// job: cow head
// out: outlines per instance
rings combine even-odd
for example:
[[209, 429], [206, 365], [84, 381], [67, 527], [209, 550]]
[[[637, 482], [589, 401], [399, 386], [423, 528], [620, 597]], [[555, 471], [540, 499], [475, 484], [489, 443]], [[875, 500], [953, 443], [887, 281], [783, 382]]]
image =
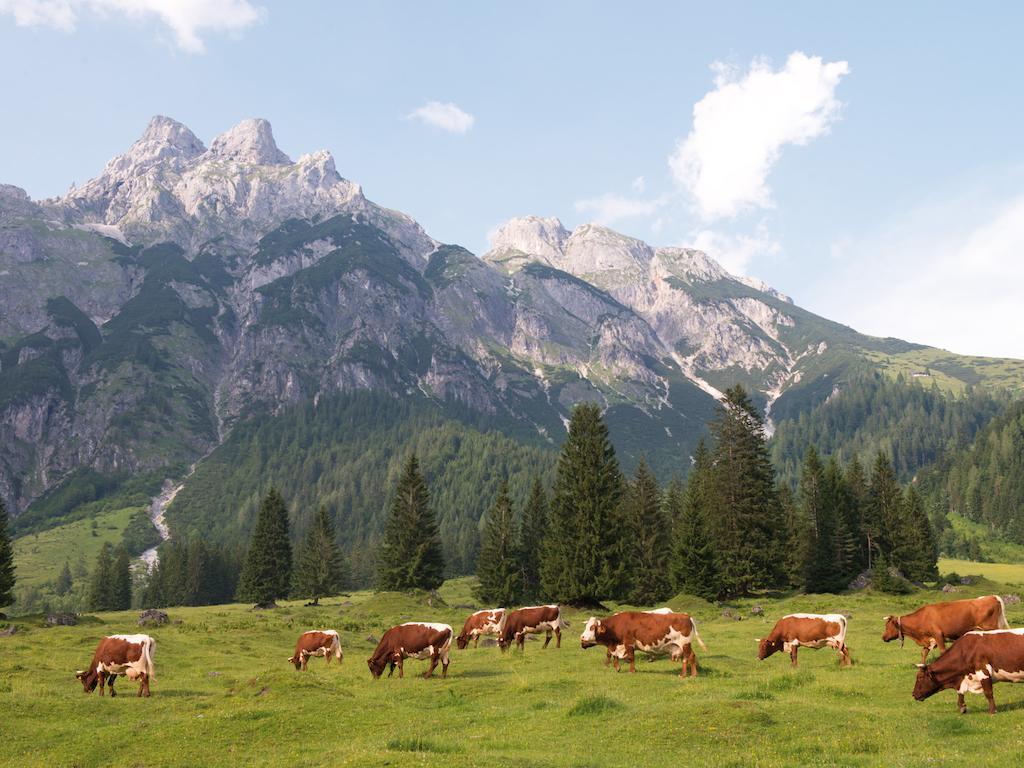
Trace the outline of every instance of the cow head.
[[509, 629], [505, 626], [502, 626], [499, 631], [497, 639], [498, 645], [501, 651], [504, 652], [516, 641], [515, 632]]
[[780, 639], [776, 639], [762, 638], [757, 641], [759, 646], [758, 659], [763, 660], [775, 653], [783, 650], [784, 642]]
[[375, 656], [367, 659], [368, 666], [373, 678], [375, 680], [380, 678], [388, 661], [386, 656]]
[[591, 617], [587, 622], [584, 630], [580, 637], [581, 641], [581, 646], [585, 649], [598, 644], [600, 637], [606, 634], [606, 629], [603, 625], [600, 620], [595, 617]]
[[889, 642], [893, 640], [899, 639], [902, 648], [904, 642], [904, 638], [901, 621], [900, 617], [890, 615], [884, 617], [885, 627], [882, 637], [883, 642]]
[[459, 650], [463, 650], [467, 648], [469, 640], [470, 639], [468, 634], [463, 633], [456, 637], [456, 643]]
[[293, 664], [296, 670], [301, 670], [301, 655], [297, 653], [287, 659], [288, 663]]
[[94, 670], [78, 670], [76, 673], [76, 678], [82, 683], [83, 687], [84, 693], [88, 694], [95, 690], [98, 683], [98, 676]]
[[931, 669], [928, 665], [918, 664], [918, 671], [913, 692], [913, 698], [918, 701], [922, 701], [942, 689], [942, 685], [937, 681]]

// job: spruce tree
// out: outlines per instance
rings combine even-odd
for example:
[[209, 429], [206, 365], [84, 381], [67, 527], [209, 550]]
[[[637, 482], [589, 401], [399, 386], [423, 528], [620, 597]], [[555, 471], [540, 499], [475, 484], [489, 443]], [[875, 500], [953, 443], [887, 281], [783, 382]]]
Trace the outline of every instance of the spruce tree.
[[430, 506], [429, 493], [416, 456], [412, 453], [404, 466], [393, 497], [389, 518], [385, 526], [378, 564], [378, 587], [383, 590], [437, 589], [444, 581], [444, 559], [438, 526]]
[[[291, 579], [292, 554], [289, 536], [289, 514], [283, 498], [276, 489], [271, 488], [261, 503], [238, 585], [237, 596], [239, 600], [270, 606], [276, 599], [288, 596]], [[188, 587], [186, 582], [182, 590], [187, 601]], [[183, 572], [182, 581], [187, 582]], [[187, 568], [187, 554], [184, 558]]]
[[785, 585], [801, 591], [806, 588], [806, 566], [810, 541], [808, 534], [810, 525], [803, 515], [801, 505], [797, 503], [789, 484], [782, 484], [778, 490], [779, 503], [785, 532], [782, 560], [782, 570]]
[[852, 568], [854, 577], [869, 566], [869, 550], [864, 518], [867, 513], [868, 485], [863, 466], [855, 454], [847, 466], [844, 475], [844, 481], [849, 500], [850, 507], [848, 511], [847, 527], [856, 542], [854, 562]]
[[123, 546], [119, 546], [116, 551], [116, 555], [111, 565], [110, 574], [110, 583], [107, 589], [110, 602], [109, 610], [127, 610], [131, 608], [132, 588], [130, 566], [130, 558], [127, 551]]
[[858, 563], [858, 537], [859, 523], [854, 500], [838, 461], [833, 455], [826, 466], [824, 476], [824, 503], [826, 507], [834, 510], [833, 522], [834, 528], [831, 555], [833, 565], [827, 587], [829, 592], [837, 592], [846, 588], [859, 572]]
[[540, 575], [541, 552], [548, 525], [548, 506], [547, 497], [540, 480], [535, 478], [523, 512], [518, 549], [522, 574], [522, 595], [525, 600], [537, 600], [542, 597]]
[[675, 527], [671, 571], [675, 589], [711, 600], [716, 599], [720, 595], [721, 585], [714, 547], [708, 530], [706, 490], [710, 468], [710, 457], [702, 439], [695, 453], [693, 466], [677, 503], [674, 499], [670, 488], [669, 503], [673, 507], [678, 503], [677, 522]]
[[938, 578], [935, 541], [922, 498], [914, 485], [909, 485], [902, 500], [900, 524], [895, 538], [892, 556], [893, 564], [911, 581], [921, 582], [933, 580]]
[[541, 565], [542, 590], [548, 598], [562, 603], [592, 605], [604, 599], [623, 597], [623, 580], [627, 533], [624, 529], [621, 510], [622, 480], [617, 460], [599, 407], [593, 403], [582, 403], [574, 407], [565, 441], [557, 464], [556, 477]]
[[13, 546], [8, 533], [8, 515], [6, 507], [2, 499], [0, 499], [0, 609], [14, 603], [13, 591], [15, 580], [15, 572]]
[[736, 596], [780, 583], [783, 579], [781, 564], [784, 532], [772, 465], [767, 450], [762, 418], [741, 384], [726, 390], [711, 428], [715, 443], [708, 496], [709, 526], [717, 551], [724, 596]]
[[521, 564], [517, 550], [517, 533], [512, 505], [507, 482], [503, 482], [493, 505], [486, 515], [480, 550], [477, 559], [476, 574], [479, 580], [475, 596], [484, 603], [506, 607], [514, 605], [520, 600], [522, 584]]
[[632, 555], [629, 559], [629, 600], [636, 605], [650, 605], [668, 598], [671, 594], [671, 580], [668, 566], [672, 548], [671, 527], [657, 480], [646, 464], [645, 458], [641, 457], [625, 496], [625, 518], [628, 529], [627, 541], [631, 543]]
[[869, 556], [873, 558], [879, 552], [885, 553], [891, 565], [890, 554], [892, 550], [893, 536], [900, 524], [902, 513], [902, 490], [897, 481], [891, 462], [884, 452], [878, 451], [873, 467], [862, 521], [865, 535], [869, 543]]
[[96, 561], [90, 580], [90, 586], [88, 596], [89, 610], [100, 611], [111, 610], [113, 605], [113, 596], [110, 591], [113, 583], [113, 547], [109, 542], [105, 542], [98, 553]]
[[314, 605], [318, 605], [320, 597], [336, 595], [345, 587], [348, 577], [347, 564], [337, 543], [334, 525], [325, 506], [320, 506], [310, 529], [297, 557], [293, 591], [296, 596], [311, 599]]
[[66, 560], [62, 569], [54, 585], [54, 591], [58, 596], [62, 597], [68, 594], [73, 584], [73, 577], [71, 571], [69, 562]]

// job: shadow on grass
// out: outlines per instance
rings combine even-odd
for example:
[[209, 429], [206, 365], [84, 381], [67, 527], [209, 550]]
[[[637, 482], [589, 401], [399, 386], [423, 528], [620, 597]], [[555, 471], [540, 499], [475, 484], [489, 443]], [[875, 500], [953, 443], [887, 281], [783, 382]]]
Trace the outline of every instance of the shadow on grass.
[[616, 700], [602, 695], [585, 696], [580, 699], [568, 710], [567, 715], [571, 717], [600, 715], [619, 710], [624, 709], [624, 706]]

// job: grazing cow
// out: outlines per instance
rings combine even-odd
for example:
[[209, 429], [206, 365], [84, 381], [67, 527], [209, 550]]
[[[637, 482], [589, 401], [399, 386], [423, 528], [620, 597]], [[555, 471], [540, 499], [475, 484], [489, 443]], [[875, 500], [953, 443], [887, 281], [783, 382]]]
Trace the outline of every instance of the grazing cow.
[[682, 662], [680, 677], [686, 677], [688, 665], [693, 676], [697, 676], [697, 661], [691, 645], [695, 639], [704, 651], [708, 650], [699, 635], [695, 621], [686, 613], [673, 613], [669, 608], [646, 612], [634, 611], [618, 613], [603, 619], [593, 617], [589, 619], [581, 636], [581, 644], [584, 649], [600, 644], [606, 647], [606, 667], [614, 657], [614, 667], [618, 672], [620, 659], [628, 659], [630, 672], [635, 672], [635, 651], [639, 650], [652, 655], [668, 654], [672, 660]]
[[913, 693], [915, 700], [922, 701], [942, 689], [952, 689], [957, 691], [957, 705], [961, 714], [966, 713], [965, 693], [984, 693], [988, 702], [990, 714], [995, 714], [996, 710], [993, 694], [993, 684], [997, 682], [1024, 682], [1024, 629], [998, 629], [985, 631], [969, 631], [953, 643], [950, 649], [930, 664], [918, 664], [919, 669]]
[[332, 656], [337, 659], [340, 665], [343, 657], [338, 631], [331, 629], [324, 630], [308, 631], [301, 634], [298, 639], [293, 656], [288, 658], [288, 662], [294, 664], [296, 670], [306, 671], [308, 659], [314, 657], [323, 656], [329, 666]]
[[474, 648], [478, 647], [480, 636], [486, 634], [498, 634], [506, 612], [504, 608], [479, 610], [471, 614], [467, 619], [460, 635], [456, 639], [459, 650], [465, 649], [468, 645], [471, 638], [474, 643]]
[[388, 677], [392, 675], [397, 664], [400, 678], [404, 677], [403, 662], [405, 658], [430, 659], [430, 666], [423, 678], [430, 678], [440, 659], [442, 666], [442, 678], [446, 677], [449, 660], [449, 652], [453, 634], [452, 628], [448, 624], [421, 622], [408, 622], [391, 628], [384, 633], [373, 655], [367, 662], [374, 679], [378, 679], [382, 675], [385, 665], [389, 667]]
[[100, 695], [104, 696], [104, 686], [108, 682], [111, 698], [116, 695], [114, 685], [117, 675], [124, 675], [130, 680], [139, 680], [138, 696], [150, 697], [150, 684], [155, 672], [154, 660], [155, 648], [155, 641], [151, 636], [143, 634], [115, 635], [103, 638], [98, 645], [88, 669], [76, 671], [76, 678], [81, 681], [85, 694], [91, 693], [99, 683]]
[[524, 649], [526, 635], [546, 632], [546, 638], [542, 648], [547, 647], [551, 640], [553, 631], [556, 638], [556, 647], [560, 649], [561, 629], [570, 625], [563, 619], [559, 605], [546, 605], [522, 608], [506, 613], [503, 625], [499, 628], [498, 639], [499, 648], [504, 652], [514, 641], [520, 649]]
[[973, 630], [1005, 629], [1009, 627], [1005, 615], [1005, 609], [1002, 598], [996, 595], [991, 595], [977, 598], [944, 602], [926, 605], [907, 615], [884, 617], [886, 624], [881, 640], [888, 642], [898, 639], [902, 648], [905, 636], [913, 639], [922, 649], [921, 663], [925, 663], [932, 648], [940, 649], [940, 654], [946, 650], [946, 641], [953, 641]]
[[852, 663], [849, 650], [845, 643], [847, 628], [847, 618], [841, 614], [791, 614], [780, 619], [767, 637], [759, 640], [759, 660], [763, 660], [774, 653], [784, 650], [790, 654], [792, 667], [798, 667], [797, 656], [799, 647], [803, 646], [815, 649], [829, 647], [838, 651], [840, 659], [840, 666], [848, 666]]

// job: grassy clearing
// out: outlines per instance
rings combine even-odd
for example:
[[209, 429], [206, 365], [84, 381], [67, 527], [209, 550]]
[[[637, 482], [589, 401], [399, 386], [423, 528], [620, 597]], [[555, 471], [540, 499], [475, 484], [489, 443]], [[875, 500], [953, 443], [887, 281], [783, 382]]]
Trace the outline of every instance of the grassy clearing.
[[[468, 611], [470, 580], [447, 583], [441, 593], [448, 605], [430, 607], [425, 596], [359, 592], [311, 609], [292, 602], [273, 612], [253, 612], [241, 605], [169, 610], [176, 623], [150, 630], [157, 641], [157, 675], [149, 701], [134, 698], [134, 685], [120, 679], [118, 699], [84, 696], [72, 672], [86, 664], [100, 635], [135, 630], [135, 612], [102, 614], [79, 626], [44, 629], [25, 619], [18, 634], [0, 640], [0, 765], [278, 765], [599, 766], [654, 765], [684, 755], [688, 765], [743, 766], [821, 765], [878, 766], [941, 764], [1007, 765], [1024, 758], [1024, 686], [998, 685], [999, 715], [989, 718], [982, 697], [970, 697], [968, 716], [958, 716], [951, 692], [918, 704], [910, 697], [919, 650], [880, 642], [882, 615], [951, 596], [930, 592], [898, 598], [864, 594], [736, 601], [742, 621], [721, 618], [721, 609], [682, 595], [669, 605], [695, 613], [709, 653], [698, 652], [701, 677], [680, 681], [676, 663], [639, 661], [637, 675], [605, 669], [603, 649], [582, 650], [577, 640], [586, 616], [574, 611], [560, 651], [530, 641], [524, 653], [502, 654], [493, 646], [454, 652], [448, 680], [422, 680], [415, 675], [426, 663], [409, 661], [406, 678], [372, 681], [365, 664], [377, 636], [392, 623], [418, 618], [447, 621], [458, 628]], [[848, 638], [856, 665], [841, 670], [832, 651], [802, 651], [800, 669], [791, 671], [783, 654], [758, 663], [755, 642], [780, 614], [796, 611], [846, 610], [852, 613]], [[299, 630], [329, 626], [340, 630], [346, 658], [340, 667], [313, 660], [307, 673], [297, 673], [286, 661]], [[1007, 609], [1012, 625], [1024, 625], [1024, 605]], [[1005, 591], [983, 582], [963, 594]], [[764, 619], [749, 614], [755, 602], [765, 609]]]
[[19, 586], [37, 585], [56, 580], [66, 560], [74, 567], [80, 556], [84, 557], [90, 569], [103, 543], [108, 541], [115, 545], [119, 544], [131, 518], [141, 508], [137, 507], [127, 507], [103, 513], [94, 518], [75, 521], [45, 531], [25, 535], [14, 540], [14, 552]]
[[938, 562], [940, 573], [945, 574], [952, 572], [962, 575], [979, 575], [992, 581], [1010, 585], [1020, 586], [1024, 585], [1024, 563], [982, 563], [971, 561], [948, 558], [940, 558]]

